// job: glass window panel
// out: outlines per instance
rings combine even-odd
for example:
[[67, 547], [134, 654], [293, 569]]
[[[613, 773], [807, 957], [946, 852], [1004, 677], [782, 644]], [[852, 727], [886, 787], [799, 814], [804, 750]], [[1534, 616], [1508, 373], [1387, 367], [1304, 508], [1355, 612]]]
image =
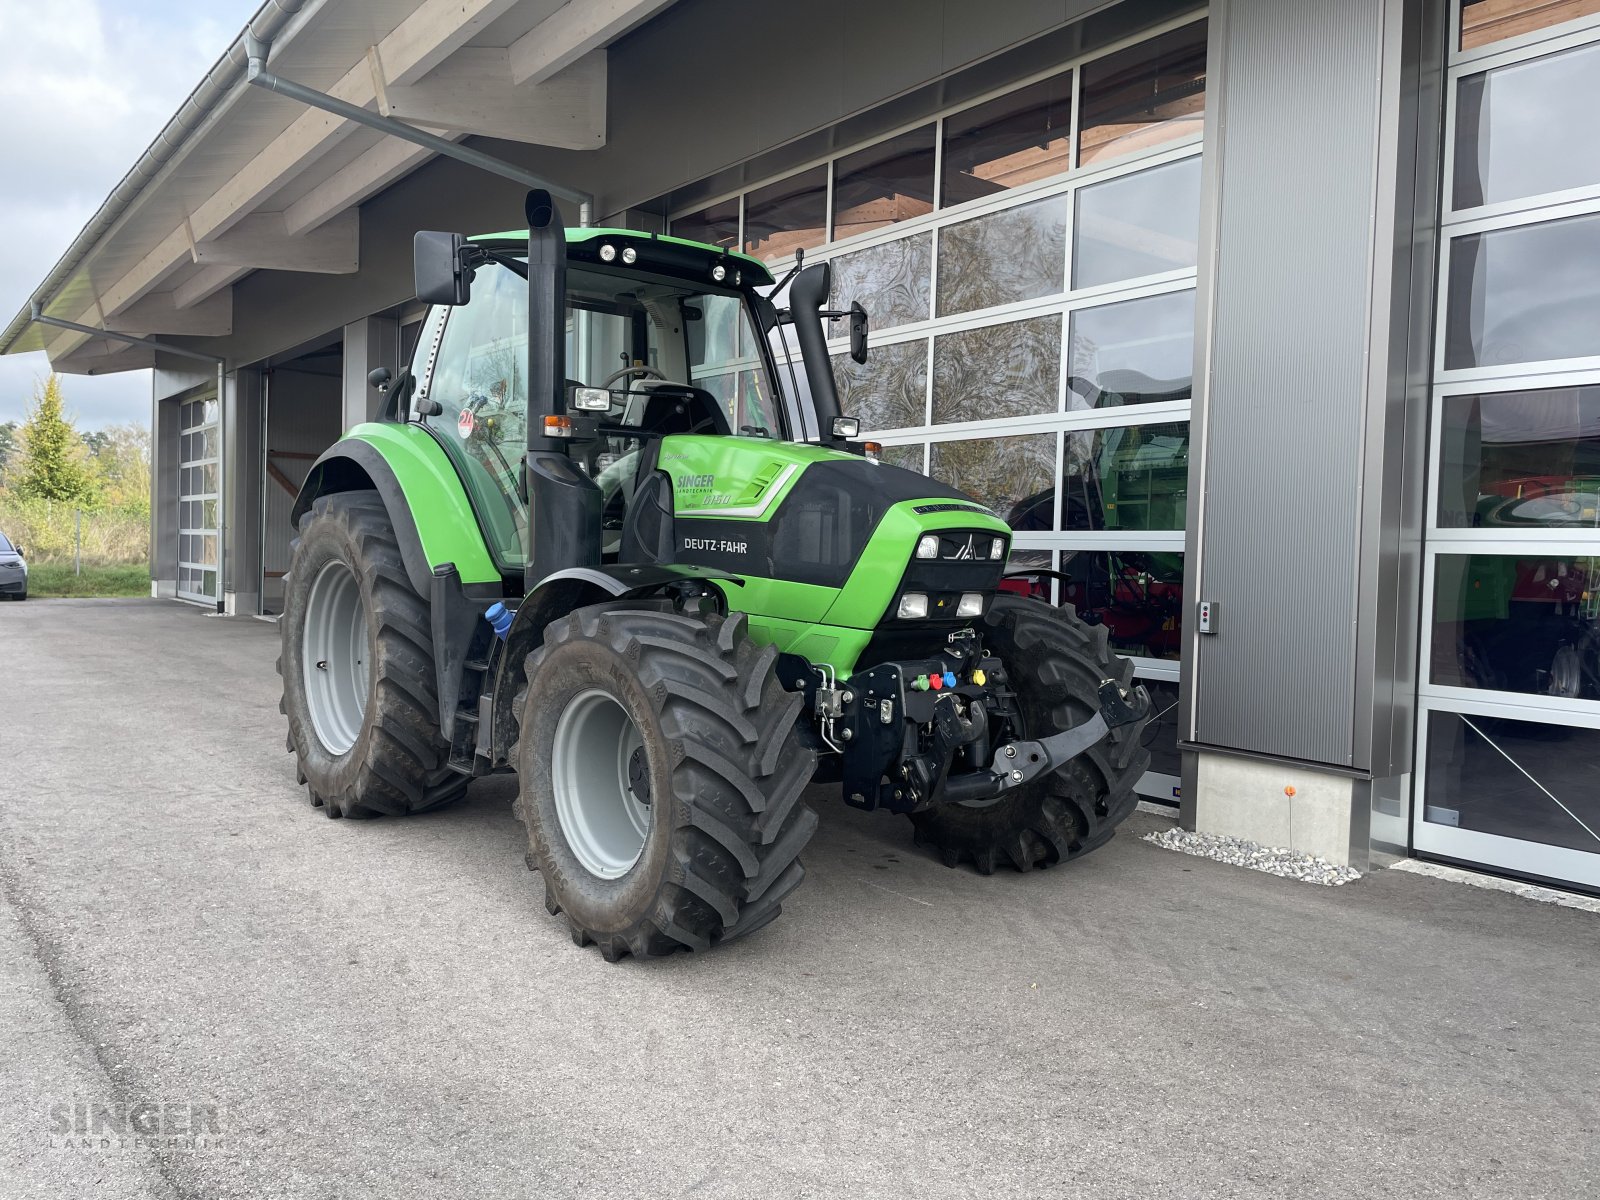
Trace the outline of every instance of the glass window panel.
[[672, 220], [670, 232], [674, 236], [732, 249], [739, 248], [739, 199], [735, 197]]
[[198, 546], [198, 556], [196, 561], [209, 565], [217, 565], [217, 540], [214, 534], [199, 535]]
[[1069, 71], [950, 116], [945, 119], [941, 177], [941, 207], [966, 202], [1066, 172], [1070, 166], [1072, 77]]
[[1201, 130], [1205, 103], [1207, 21], [1199, 21], [1086, 64], [1082, 69], [1082, 108], [1080, 116], [1079, 165], [1148, 149]]
[[835, 165], [833, 241], [933, 211], [935, 128], [932, 124], [897, 136], [838, 159]]
[[[932, 265], [932, 233], [925, 232], [846, 254], [832, 260], [834, 308], [847, 309], [852, 301], [859, 300], [868, 312], [871, 330], [881, 330], [929, 318]], [[848, 319], [830, 321], [829, 337], [848, 336]]]
[[738, 358], [743, 353], [754, 353], [753, 349], [740, 346], [740, 331], [745, 323], [742, 300], [734, 296], [706, 295], [698, 298], [693, 306], [701, 312], [701, 318], [685, 323], [691, 372], [713, 369]]
[[1438, 525], [1450, 528], [1600, 528], [1600, 387], [1592, 386], [1473, 396], [1457, 396], [1442, 398]]
[[925, 457], [923, 442], [904, 445], [884, 446], [881, 452], [881, 461], [886, 464], [923, 474]]
[[200, 529], [217, 529], [217, 508], [218, 502], [214, 500], [201, 501], [201, 516]]
[[218, 458], [218, 431], [215, 427], [204, 430], [202, 436], [201, 457], [211, 459]]
[[[1141, 744], [1151, 753], [1149, 771], [1175, 776], [1181, 776], [1181, 755], [1178, 749], [1179, 683], [1170, 681], [1141, 678], [1136, 681], [1146, 688], [1152, 703], [1150, 719], [1141, 738]], [[1158, 798], [1175, 803], [1178, 798], [1169, 792], [1163, 794]]]
[[945, 334], [935, 339], [933, 417], [935, 423], [998, 419], [1057, 412], [1061, 346], [1061, 315], [1053, 315]]
[[1454, 369], [1600, 355], [1600, 275], [1594, 268], [1600, 260], [1600, 214], [1591, 214], [1461, 237], [1451, 243], [1448, 289], [1445, 366]]
[[215, 494], [218, 490], [218, 464], [212, 463], [196, 469], [200, 472], [200, 482], [199, 491], [206, 494]]
[[1056, 434], [1049, 433], [998, 438], [988, 437], [932, 443], [929, 475], [959, 489], [1003, 517], [1022, 507], [1028, 499], [1049, 488], [1055, 468]]
[[1198, 156], [1112, 180], [1077, 191], [1074, 239], [1073, 288], [1088, 288], [1173, 270], [1192, 268], [1197, 264], [1201, 162]]
[[833, 357], [833, 367], [843, 414], [860, 418], [864, 432], [920, 426], [926, 424], [927, 341], [919, 340], [873, 347], [865, 364], [857, 364], [846, 354]]
[[1600, 831], [1600, 731], [1559, 725], [1434, 711], [1428, 717], [1425, 819], [1477, 832], [1590, 852], [1600, 851], [1594, 831]]
[[810, 249], [825, 242], [827, 168], [824, 164], [749, 192], [745, 198], [745, 247], [748, 252], [768, 262], [792, 256], [797, 249]]
[[1600, 45], [1590, 45], [1466, 77], [1459, 81], [1453, 203], [1457, 209], [1521, 198], [1600, 182], [1600, 126], [1590, 116], [1600, 109]]
[[201, 423], [205, 425], [216, 424], [218, 410], [216, 399], [209, 399], [201, 402], [200, 406], [202, 415]]
[[203, 571], [200, 576], [200, 589], [203, 594], [213, 598], [217, 596], [217, 575], [215, 571]]
[[1068, 198], [1057, 196], [945, 227], [940, 232], [938, 311], [943, 316], [1056, 294], [1063, 290]]
[[1180, 657], [1183, 608], [1183, 554], [1179, 552], [1155, 552], [1108, 550], [1062, 551], [1063, 584], [1061, 602], [1071, 604], [1085, 622], [1106, 626], [1111, 646], [1121, 654], [1176, 661]]
[[185, 433], [180, 438], [180, 461], [187, 461], [195, 458], [194, 448], [195, 442], [195, 435]]
[[1492, 42], [1547, 28], [1562, 22], [1600, 13], [1600, 0], [1461, 0], [1461, 50], [1470, 50]]
[[1064, 437], [1062, 479], [1062, 529], [1074, 531], [1117, 529], [1142, 530], [1183, 530], [1187, 490], [1189, 425], [1187, 421], [1066, 433]]
[[1553, 552], [1545, 555], [1441, 554], [1435, 560], [1433, 644], [1430, 677], [1435, 684], [1572, 698], [1600, 699], [1600, 559]]
[[1069, 411], [1190, 399], [1193, 363], [1194, 292], [1188, 290], [1076, 311], [1071, 314], [1067, 407]]

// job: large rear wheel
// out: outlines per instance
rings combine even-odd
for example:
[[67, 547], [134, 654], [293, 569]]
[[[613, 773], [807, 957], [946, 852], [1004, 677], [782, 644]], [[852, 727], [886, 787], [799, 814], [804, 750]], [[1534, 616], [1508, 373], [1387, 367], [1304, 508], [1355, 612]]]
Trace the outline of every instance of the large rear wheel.
[[[918, 843], [929, 845], [952, 867], [967, 860], [983, 875], [1004, 864], [1022, 870], [1045, 867], [1076, 858], [1104, 844], [1137, 804], [1133, 787], [1149, 764], [1149, 753], [1140, 744], [1146, 720], [1113, 729], [1104, 740], [1055, 771], [992, 800], [940, 806], [911, 816]], [[999, 593], [986, 616], [985, 645], [1000, 657], [1018, 699], [1027, 738], [1040, 738], [1086, 721], [1099, 711], [1098, 685], [1111, 678], [1126, 689], [1132, 685], [1132, 664], [1109, 649], [1106, 628], [1083, 623], [1070, 607], [1054, 607], [1042, 601]]]
[[815, 767], [815, 752], [801, 743], [797, 722], [804, 699], [784, 690], [774, 674], [777, 652], [747, 639], [744, 616], [697, 618], [666, 611], [603, 605], [579, 610], [547, 628], [544, 645], [527, 659], [527, 689], [519, 701], [518, 812], [528, 828], [528, 865], [542, 873], [549, 912], [564, 915], [577, 944], [597, 943], [606, 960], [702, 949], [757, 930], [779, 915], [781, 903], [804, 879], [798, 856], [816, 828], [816, 814], [800, 799]]
[[285, 585], [285, 610], [281, 618], [283, 698], [280, 707], [289, 721], [288, 747], [297, 757], [297, 776], [308, 788], [311, 802], [332, 818], [412, 814], [446, 805], [464, 794], [469, 779], [447, 767], [449, 748], [441, 736], [429, 612], [406, 574], [391, 520], [377, 492], [359, 491], [320, 497], [302, 519]]

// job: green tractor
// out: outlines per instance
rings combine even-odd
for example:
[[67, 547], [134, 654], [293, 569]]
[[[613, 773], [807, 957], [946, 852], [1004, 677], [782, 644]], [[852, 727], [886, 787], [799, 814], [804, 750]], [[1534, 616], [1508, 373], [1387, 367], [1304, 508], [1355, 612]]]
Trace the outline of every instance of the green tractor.
[[[1149, 701], [1105, 636], [1066, 609], [1000, 591], [1012, 530], [975, 501], [919, 474], [880, 464], [838, 405], [823, 319], [849, 325], [853, 355], [866, 355], [866, 313], [823, 311], [831, 286], [826, 263], [792, 273], [787, 311], [767, 298], [775, 280], [760, 261], [718, 247], [620, 229], [565, 229], [548, 193], [529, 194], [527, 232], [483, 238], [424, 232], [416, 236], [417, 296], [432, 306], [411, 368], [370, 380], [385, 396], [381, 419], [355, 428], [317, 460], [292, 512], [298, 528], [281, 621], [283, 704], [301, 783], [329, 817], [427, 812], [458, 799], [475, 776], [515, 770], [529, 867], [542, 873], [547, 907], [609, 960], [707, 948], [763, 927], [804, 877], [800, 856], [818, 821], [804, 794], [815, 782], [837, 787], [848, 805], [903, 814], [945, 863], [1024, 870], [1063, 862], [1101, 846], [1133, 807]], [[804, 368], [784, 381], [769, 340], [793, 330]]]

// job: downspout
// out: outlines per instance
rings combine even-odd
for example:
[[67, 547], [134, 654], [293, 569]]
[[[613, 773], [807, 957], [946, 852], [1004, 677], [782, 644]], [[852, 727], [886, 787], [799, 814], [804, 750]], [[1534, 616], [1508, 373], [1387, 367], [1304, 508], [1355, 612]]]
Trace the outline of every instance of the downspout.
[[[154, 339], [100, 328], [45, 315], [39, 301], [30, 301], [29, 322], [67, 330], [214, 364], [216, 368], [219, 455], [218, 460], [218, 585], [217, 612], [225, 612], [229, 540], [227, 490], [229, 484], [227, 468], [227, 419], [225, 394], [226, 360], [221, 357]], [[152, 469], [159, 449], [156, 439], [158, 432], [155, 403], [152, 399]]]

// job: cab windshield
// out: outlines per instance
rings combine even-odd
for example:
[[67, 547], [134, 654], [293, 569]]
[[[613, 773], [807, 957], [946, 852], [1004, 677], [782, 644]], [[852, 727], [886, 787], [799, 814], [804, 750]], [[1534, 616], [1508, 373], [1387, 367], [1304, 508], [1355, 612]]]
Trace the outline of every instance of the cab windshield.
[[[721, 419], [700, 421], [706, 431], [783, 438], [781, 411], [748, 307], [738, 292], [709, 288], [671, 276], [574, 266], [567, 273], [566, 371], [569, 400], [573, 387], [608, 388], [617, 401], [609, 423], [643, 427], [662, 406], [649, 403], [654, 394], [688, 395], [693, 408]], [[478, 269], [470, 304], [456, 309], [435, 308], [420, 342], [414, 370], [420, 373], [437, 336], [437, 348], [426, 394], [442, 411], [425, 419], [461, 471], [498, 563], [508, 571], [525, 565], [527, 509], [517, 492], [527, 440], [527, 283], [512, 270], [496, 263]], [[640, 439], [612, 437], [595, 446], [573, 446], [573, 460], [593, 474], [606, 492], [608, 508], [617, 504], [615, 481], [628, 473], [621, 461], [637, 454]]]

